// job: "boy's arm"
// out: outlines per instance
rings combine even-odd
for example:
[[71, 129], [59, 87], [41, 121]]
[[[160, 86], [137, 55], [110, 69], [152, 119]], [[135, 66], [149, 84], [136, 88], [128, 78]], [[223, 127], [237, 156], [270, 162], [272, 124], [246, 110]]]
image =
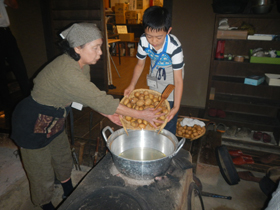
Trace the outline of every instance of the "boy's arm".
[[130, 85], [126, 88], [124, 92], [124, 96], [127, 96], [134, 90], [138, 80], [142, 73], [145, 65], [145, 60], [147, 59], [140, 60], [139, 58], [138, 61], [134, 69], [134, 71], [132, 79]]
[[172, 119], [179, 110], [181, 102], [182, 95], [183, 91], [183, 85], [182, 70], [175, 70], [174, 73], [174, 82], [175, 86], [174, 95], [174, 105], [170, 112], [168, 116], [168, 122]]

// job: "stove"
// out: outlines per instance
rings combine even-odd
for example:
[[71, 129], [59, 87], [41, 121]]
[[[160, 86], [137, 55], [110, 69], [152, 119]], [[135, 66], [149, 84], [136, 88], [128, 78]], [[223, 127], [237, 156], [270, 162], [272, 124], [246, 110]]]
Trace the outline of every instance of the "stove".
[[151, 180], [136, 180], [125, 176], [119, 172], [114, 165], [112, 157], [110, 153], [107, 153], [99, 163], [95, 167], [91, 169], [69, 197], [62, 203], [58, 210], [133, 210], [168, 210], [191, 209], [189, 207], [188, 201], [193, 197], [189, 191], [193, 182], [193, 174], [192, 170], [193, 166], [191, 160], [191, 156], [189, 152], [183, 149], [181, 149], [176, 156], [172, 158], [170, 166], [166, 172], [160, 176], [158, 176]]

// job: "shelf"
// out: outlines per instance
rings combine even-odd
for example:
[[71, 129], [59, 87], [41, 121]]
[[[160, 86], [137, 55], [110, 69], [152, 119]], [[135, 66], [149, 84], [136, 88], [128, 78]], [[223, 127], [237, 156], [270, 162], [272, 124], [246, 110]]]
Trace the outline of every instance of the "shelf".
[[280, 100], [265, 99], [265, 98], [254, 97], [238, 95], [231, 94], [233, 95], [225, 94], [221, 94], [217, 93], [215, 94], [215, 98], [213, 101], [225, 102], [229, 103], [238, 104], [247, 104], [257, 106], [262, 106], [272, 108], [279, 108], [280, 106]]
[[[232, 41], [237, 42], [244, 42], [242, 43], [250, 42], [248, 43], [252, 42], [255, 43], [260, 42], [258, 43], [263, 43], [267, 44], [269, 42], [273, 43], [274, 45], [279, 43], [279, 41], [271, 40], [272, 41], [262, 40], [256, 40], [240, 39], [229, 39], [217, 38], [217, 41], [220, 40]], [[279, 34], [274, 34], [277, 35]]]
[[226, 118], [219, 118], [215, 117], [207, 116], [208, 119], [217, 123], [223, 123], [228, 126], [231, 125], [238, 125], [241, 127], [245, 127], [249, 128], [253, 130], [264, 130], [271, 131], [275, 128], [279, 128], [280, 130], [280, 123], [278, 119], [277, 118], [260, 115], [252, 115], [244, 113], [239, 113], [226, 111]]
[[[231, 125], [242, 126], [257, 130], [265, 130], [272, 131], [277, 130], [278, 134], [280, 133], [280, 88], [276, 86], [270, 86], [265, 82], [257, 86], [248, 85], [244, 83], [245, 78], [252, 75], [265, 76], [265, 73], [278, 74], [280, 65], [275, 64], [255, 63], [250, 63], [250, 49], [263, 48], [264, 50], [271, 49], [280, 50], [280, 41], [249, 40], [235, 39], [221, 39], [216, 37], [219, 23], [221, 19], [227, 18], [230, 27], [239, 27], [244, 22], [253, 25], [255, 29], [255, 33], [262, 34], [280, 34], [280, 14], [275, 15], [233, 14], [217, 14], [215, 23], [214, 34], [212, 45], [212, 55], [209, 75], [208, 92], [206, 106], [205, 117], [216, 122], [221, 122], [227, 125]], [[247, 58], [243, 62], [236, 62], [233, 60], [214, 60], [218, 40], [225, 40], [225, 44], [224, 55], [232, 54], [233, 56], [240, 55]], [[226, 114], [226, 118], [222, 119], [208, 116], [208, 109], [213, 108], [224, 110]]]

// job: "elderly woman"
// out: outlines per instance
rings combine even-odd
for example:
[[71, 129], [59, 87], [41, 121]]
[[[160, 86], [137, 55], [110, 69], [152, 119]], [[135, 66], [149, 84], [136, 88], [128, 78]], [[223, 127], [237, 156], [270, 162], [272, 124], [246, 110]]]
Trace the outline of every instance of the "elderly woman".
[[96, 64], [102, 54], [101, 47], [103, 42], [101, 33], [94, 23], [76, 23], [61, 33], [63, 40], [61, 44], [65, 53], [59, 56], [45, 67], [37, 76], [34, 80], [34, 87], [31, 93], [31, 96], [26, 98], [18, 104], [13, 114], [12, 123], [12, 130], [11, 137], [20, 148], [22, 159], [30, 184], [32, 202], [36, 205], [40, 206], [44, 209], [54, 209], [51, 201], [53, 194], [55, 177], [61, 182], [64, 192], [64, 196], [68, 196], [73, 189], [71, 180], [72, 160], [70, 147], [68, 138], [64, 130], [64, 123], [73, 102], [90, 107], [94, 110], [101, 113], [115, 123], [120, 124], [118, 115], [128, 115], [132, 117], [144, 119], [154, 125], [155, 122], [162, 122], [155, 119], [161, 115], [156, 115], [157, 111], [150, 109], [142, 111], [136, 111], [120, 104], [118, 100], [98, 89], [90, 80], [90, 65]]

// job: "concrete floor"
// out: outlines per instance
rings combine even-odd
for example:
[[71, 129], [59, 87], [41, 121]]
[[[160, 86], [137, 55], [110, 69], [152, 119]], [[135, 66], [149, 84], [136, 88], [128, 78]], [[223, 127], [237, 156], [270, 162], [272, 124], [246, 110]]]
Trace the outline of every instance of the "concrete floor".
[[[232, 197], [232, 200], [222, 199], [219, 198], [203, 197], [203, 199], [205, 210], [259, 210], [264, 209], [267, 198], [260, 189], [258, 183], [241, 180], [238, 185], [231, 186], [227, 184], [221, 175], [218, 167], [205, 164], [197, 163], [196, 172], [196, 176], [201, 180], [203, 191]], [[30, 200], [29, 193], [28, 181], [26, 177], [19, 157], [14, 154], [17, 148], [8, 138], [7, 134], [1, 134], [0, 137], [0, 195], [0, 209], [7, 210], [39, 210], [39, 207], [34, 207]], [[78, 171], [73, 167], [72, 178], [74, 186], [85, 176], [90, 167], [82, 165], [82, 170]], [[62, 189], [60, 185], [57, 185], [55, 189], [53, 200], [54, 205], [58, 206], [62, 199]], [[265, 174], [253, 172], [256, 177], [263, 177]], [[199, 207], [195, 209], [200, 209]]]
[[[24, 171], [19, 157], [15, 155], [16, 147], [0, 147], [0, 201], [0, 210], [40, 210], [40, 207], [35, 207], [32, 203], [30, 199], [30, 194], [28, 181]], [[72, 176], [73, 186], [76, 186], [79, 182], [85, 175], [90, 168], [86, 166], [81, 166], [81, 171], [73, 169]], [[56, 185], [52, 202], [53, 202], [54, 206], [58, 206], [60, 202], [61, 204], [63, 191], [61, 185]]]
[[[226, 183], [221, 174], [218, 167], [204, 164], [197, 163], [196, 175], [202, 183], [203, 188], [202, 189], [203, 191], [220, 195], [227, 196], [231, 196], [232, 198], [231, 200], [218, 198], [207, 197], [203, 196], [203, 200], [205, 208], [205, 210], [262, 210], [266, 205], [267, 196], [262, 192], [260, 188], [258, 183], [254, 182], [246, 181], [242, 180], [236, 185], [231, 186]], [[257, 172], [253, 172], [254, 176], [263, 178], [264, 174]]]

